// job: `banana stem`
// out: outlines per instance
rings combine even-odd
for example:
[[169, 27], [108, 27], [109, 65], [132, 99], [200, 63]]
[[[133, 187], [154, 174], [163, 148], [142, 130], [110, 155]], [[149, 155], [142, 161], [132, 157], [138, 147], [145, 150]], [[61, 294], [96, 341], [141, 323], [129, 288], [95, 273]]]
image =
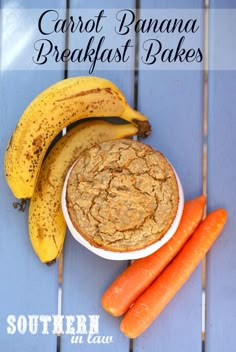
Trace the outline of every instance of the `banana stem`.
[[18, 211], [23, 212], [25, 211], [27, 203], [27, 198], [22, 198], [20, 202], [13, 202], [13, 207], [16, 209], [18, 209]]

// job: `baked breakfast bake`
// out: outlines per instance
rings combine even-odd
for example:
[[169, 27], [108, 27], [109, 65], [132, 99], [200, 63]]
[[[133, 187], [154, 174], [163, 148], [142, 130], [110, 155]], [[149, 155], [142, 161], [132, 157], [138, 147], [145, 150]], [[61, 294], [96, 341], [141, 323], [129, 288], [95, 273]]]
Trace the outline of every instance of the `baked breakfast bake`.
[[161, 239], [170, 227], [177, 213], [179, 198], [178, 186], [174, 170], [168, 161], [162, 154], [146, 144], [137, 141], [126, 139], [121, 139], [104, 142], [91, 148], [83, 153], [72, 167], [67, 183], [66, 198], [68, 213], [73, 225], [80, 234], [94, 246], [113, 251], [125, 252], [144, 248]]

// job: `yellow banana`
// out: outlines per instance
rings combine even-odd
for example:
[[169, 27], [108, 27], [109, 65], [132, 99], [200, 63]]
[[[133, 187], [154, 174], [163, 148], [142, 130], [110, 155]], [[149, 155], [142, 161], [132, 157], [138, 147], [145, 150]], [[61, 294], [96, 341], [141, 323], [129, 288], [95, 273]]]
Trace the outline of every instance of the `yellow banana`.
[[62, 129], [75, 121], [88, 117], [101, 117], [116, 116], [124, 119], [138, 127], [138, 135], [147, 135], [150, 131], [151, 127], [146, 117], [129, 106], [124, 96], [117, 86], [108, 80], [99, 77], [83, 76], [62, 80], [51, 86], [37, 96], [26, 109], [20, 119], [9, 141], [5, 155], [5, 174], [7, 182], [15, 197], [20, 198], [29, 198], [32, 196], [42, 162], [48, 148], [50, 144]]
[[55, 144], [48, 154], [42, 165], [34, 192], [30, 201], [29, 212], [29, 229], [30, 239], [34, 250], [42, 262], [49, 263], [55, 260], [58, 256], [62, 249], [66, 231], [66, 225], [61, 208], [61, 195], [64, 181], [67, 171], [72, 164], [84, 150], [91, 147], [96, 144], [106, 140], [117, 139], [137, 134], [138, 130], [134, 125], [130, 124], [115, 125], [101, 120], [97, 121], [90, 120], [86, 122], [82, 122], [77, 126], [72, 129]]

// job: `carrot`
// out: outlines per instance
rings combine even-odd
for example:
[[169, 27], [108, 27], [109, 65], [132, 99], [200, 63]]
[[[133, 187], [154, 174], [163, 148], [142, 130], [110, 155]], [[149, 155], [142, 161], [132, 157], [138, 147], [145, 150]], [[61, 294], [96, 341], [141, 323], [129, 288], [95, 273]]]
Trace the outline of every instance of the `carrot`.
[[170, 240], [158, 250], [152, 254], [144, 258], [138, 259], [134, 262], [117, 277], [104, 293], [101, 299], [101, 303], [104, 309], [114, 316], [120, 316], [126, 312], [130, 306], [140, 295], [148, 287], [167, 265], [176, 255], [195, 230], [202, 219], [206, 200], [205, 196], [202, 195], [194, 199], [190, 200], [185, 203], [183, 212], [180, 223], [176, 232]]
[[155, 319], [186, 281], [209, 249], [223, 228], [226, 221], [227, 215], [226, 211], [223, 209], [217, 209], [209, 214], [199, 226], [192, 236], [173, 260], [153, 283], [136, 301], [131, 307], [129, 311], [124, 316], [120, 326], [121, 331], [127, 336], [131, 338], [137, 337], [148, 328], [151, 323]]

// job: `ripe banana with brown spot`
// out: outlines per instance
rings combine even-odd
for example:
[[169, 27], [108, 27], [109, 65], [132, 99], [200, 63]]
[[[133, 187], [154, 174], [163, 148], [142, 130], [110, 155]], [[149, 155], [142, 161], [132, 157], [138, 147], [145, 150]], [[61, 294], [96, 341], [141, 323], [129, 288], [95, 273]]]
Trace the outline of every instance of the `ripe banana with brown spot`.
[[61, 252], [63, 246], [66, 230], [66, 225], [61, 207], [61, 196], [64, 180], [68, 169], [84, 150], [106, 140], [117, 139], [130, 136], [137, 134], [138, 130], [134, 125], [130, 124], [115, 125], [101, 120], [90, 120], [86, 122], [82, 122], [77, 126], [73, 128], [55, 144], [48, 154], [42, 165], [34, 192], [29, 204], [29, 229], [30, 239], [34, 250], [42, 262], [49, 263], [55, 260]]
[[30, 198], [33, 193], [41, 165], [49, 145], [62, 129], [72, 123], [78, 120], [89, 117], [105, 117], [116, 116], [128, 121], [138, 127], [138, 134], [143, 136], [150, 133], [151, 127], [146, 117], [129, 106], [124, 96], [115, 84], [104, 78], [88, 76], [82, 76], [62, 80], [51, 86], [38, 95], [30, 104], [26, 109], [20, 119], [9, 141], [5, 155], [5, 176], [9, 186], [16, 198]]

